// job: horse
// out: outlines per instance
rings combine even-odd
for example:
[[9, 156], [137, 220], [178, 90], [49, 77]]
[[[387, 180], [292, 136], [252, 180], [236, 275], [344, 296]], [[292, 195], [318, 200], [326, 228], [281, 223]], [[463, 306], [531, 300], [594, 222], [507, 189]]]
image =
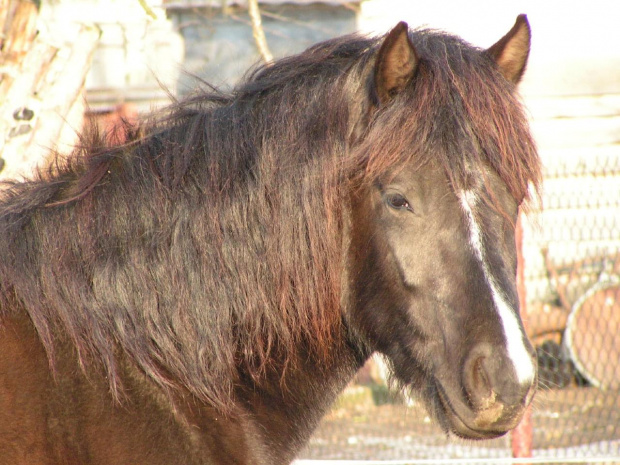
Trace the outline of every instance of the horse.
[[285, 464], [293, 461], [337, 397], [372, 354], [379, 353], [389, 362], [395, 386], [421, 398], [445, 433], [471, 439], [497, 438], [516, 426], [532, 399], [537, 381], [535, 354], [523, 329], [516, 286], [515, 226], [519, 209], [528, 206], [539, 191], [541, 165], [517, 89], [529, 55], [531, 31], [526, 16], [519, 16], [511, 30], [489, 49], [479, 49], [448, 33], [398, 24], [384, 36], [349, 35], [320, 43], [300, 54], [254, 68], [231, 92], [206, 87], [137, 124], [124, 124], [123, 143], [111, 143], [105, 132], [86, 131], [73, 151], [24, 180], [3, 182], [0, 204], [0, 464]]

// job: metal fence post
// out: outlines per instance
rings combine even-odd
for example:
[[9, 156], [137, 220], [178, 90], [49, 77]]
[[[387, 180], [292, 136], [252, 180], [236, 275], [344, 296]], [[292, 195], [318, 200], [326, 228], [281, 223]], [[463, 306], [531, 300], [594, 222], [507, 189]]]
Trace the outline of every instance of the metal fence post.
[[[520, 424], [512, 431], [511, 438], [512, 454], [514, 458], [525, 458], [532, 457], [533, 427], [531, 415], [531, 407], [528, 407]], [[527, 333], [527, 310], [524, 265], [525, 267], [523, 252], [522, 248], [523, 244], [523, 237], [522, 214], [520, 213], [517, 220], [515, 235], [517, 255], [517, 287], [521, 316]]]

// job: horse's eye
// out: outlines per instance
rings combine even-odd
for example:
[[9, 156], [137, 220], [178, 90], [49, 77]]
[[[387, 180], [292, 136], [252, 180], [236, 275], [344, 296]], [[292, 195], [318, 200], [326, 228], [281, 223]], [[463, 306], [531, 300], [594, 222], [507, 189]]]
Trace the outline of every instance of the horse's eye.
[[386, 199], [388, 206], [394, 209], [400, 210], [405, 209], [411, 211], [413, 211], [407, 199], [403, 195], [396, 193], [388, 194]]

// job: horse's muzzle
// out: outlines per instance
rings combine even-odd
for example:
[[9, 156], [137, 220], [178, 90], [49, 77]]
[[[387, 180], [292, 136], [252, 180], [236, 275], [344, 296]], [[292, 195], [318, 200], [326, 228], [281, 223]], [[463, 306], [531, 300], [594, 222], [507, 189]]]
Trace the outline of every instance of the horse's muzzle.
[[461, 375], [462, 389], [449, 389], [437, 380], [435, 405], [443, 425], [458, 436], [468, 439], [485, 439], [503, 435], [518, 425], [526, 409], [532, 401], [537, 383], [537, 373], [529, 379], [519, 380], [514, 370], [506, 361], [506, 357], [500, 353], [491, 351], [486, 344], [474, 348], [466, 358]]

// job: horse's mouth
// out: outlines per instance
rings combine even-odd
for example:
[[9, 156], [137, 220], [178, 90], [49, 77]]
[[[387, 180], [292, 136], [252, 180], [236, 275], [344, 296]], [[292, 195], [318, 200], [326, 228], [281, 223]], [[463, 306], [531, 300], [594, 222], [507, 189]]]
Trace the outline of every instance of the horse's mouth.
[[463, 406], [457, 406], [450, 398], [440, 383], [436, 379], [432, 389], [431, 400], [436, 418], [442, 428], [447, 432], [451, 432], [457, 436], [466, 439], [491, 439], [504, 435], [518, 423], [514, 421], [506, 422], [501, 420], [504, 415], [504, 408], [502, 403], [495, 403], [493, 408], [486, 410], [475, 412]]

